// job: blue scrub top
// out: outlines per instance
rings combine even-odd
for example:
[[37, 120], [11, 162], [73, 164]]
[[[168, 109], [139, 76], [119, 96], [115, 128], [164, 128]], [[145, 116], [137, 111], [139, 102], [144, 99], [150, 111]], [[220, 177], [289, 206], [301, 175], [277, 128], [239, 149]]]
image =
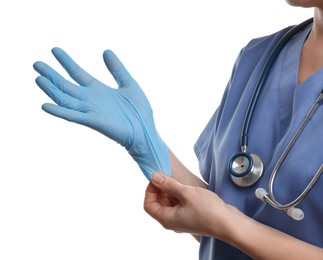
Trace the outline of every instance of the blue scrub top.
[[[220, 105], [201, 134], [194, 147], [195, 152], [198, 158], [201, 175], [209, 185], [209, 189], [215, 192], [227, 203], [233, 205], [245, 214], [258, 221], [309, 243], [323, 247], [323, 175], [319, 179], [305, 199], [297, 206], [304, 211], [305, 217], [300, 221], [295, 221], [283, 211], [275, 209], [255, 197], [255, 188], [262, 187], [268, 190], [269, 179], [275, 164], [311, 106], [315, 101], [323, 88], [323, 68], [317, 72], [299, 86], [297, 81], [299, 61], [303, 44], [311, 29], [310, 25], [302, 32], [297, 34], [283, 49], [276, 60], [266, 81], [255, 110], [250, 126], [248, 152], [256, 154], [261, 158], [264, 163], [265, 171], [263, 177], [253, 186], [246, 188], [237, 187], [231, 181], [228, 167], [230, 159], [240, 151], [240, 137], [243, 121], [257, 80], [267, 58], [274, 45], [291, 28], [286, 28], [274, 34], [264, 37], [255, 39], [242, 49], [237, 59]], [[323, 162], [323, 106], [320, 106], [299, 137], [278, 172], [274, 184], [274, 194], [277, 200], [283, 204], [291, 202], [303, 191]], [[214, 238], [202, 237], [200, 248], [200, 259], [251, 259], [236, 248]]]

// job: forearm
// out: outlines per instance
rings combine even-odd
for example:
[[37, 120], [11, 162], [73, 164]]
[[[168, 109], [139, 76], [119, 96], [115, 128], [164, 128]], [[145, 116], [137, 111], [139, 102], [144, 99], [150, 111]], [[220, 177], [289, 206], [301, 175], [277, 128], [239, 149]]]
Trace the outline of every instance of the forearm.
[[196, 187], [208, 188], [208, 185], [201, 179], [194, 174], [184, 166], [181, 162], [169, 148], [169, 153], [171, 166], [172, 172], [172, 177], [180, 183]]
[[233, 214], [226, 220], [227, 234], [223, 235], [222, 239], [244, 252], [251, 257], [255, 259], [282, 259], [286, 260], [291, 259], [295, 260], [300, 259], [307, 259], [311, 260], [318, 259], [323, 259], [323, 249], [302, 241], [275, 229], [260, 223], [244, 215], [236, 209], [233, 209]]

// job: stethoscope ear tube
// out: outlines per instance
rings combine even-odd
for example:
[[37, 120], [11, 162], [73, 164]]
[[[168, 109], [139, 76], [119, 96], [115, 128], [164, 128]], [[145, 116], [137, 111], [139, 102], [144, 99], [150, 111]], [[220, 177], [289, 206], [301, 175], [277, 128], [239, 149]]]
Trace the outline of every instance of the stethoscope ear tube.
[[273, 207], [277, 209], [284, 210], [287, 212], [287, 215], [294, 219], [298, 221], [303, 219], [304, 217], [304, 213], [301, 209], [294, 207], [297, 205], [295, 205], [291, 207], [285, 208], [284, 205], [279, 204], [276, 200], [271, 197], [270, 195], [265, 189], [261, 188], [257, 188], [255, 192], [256, 197], [261, 200], [261, 201], [266, 202]]
[[276, 175], [279, 169], [282, 164], [301, 133], [313, 115], [316, 110], [317, 110], [318, 106], [322, 104], [323, 96], [323, 89], [320, 94], [316, 100], [307, 113], [305, 117], [298, 128], [278, 160], [271, 174], [269, 182], [269, 191], [268, 193], [262, 188], [256, 190], [256, 196], [263, 201], [267, 202], [269, 204], [274, 208], [287, 211], [287, 214], [296, 220], [300, 220], [304, 218], [304, 214], [302, 210], [296, 208], [296, 205], [302, 201], [312, 188], [313, 186], [321, 175], [323, 171], [323, 163], [319, 168], [309, 183], [300, 195], [295, 199], [289, 203], [283, 205], [278, 202], [275, 198], [273, 188]]
[[[275, 198], [273, 194], [272, 185], [270, 185], [270, 187], [269, 194], [265, 189], [261, 188], [257, 188], [255, 192], [256, 197], [261, 200], [261, 201], [266, 202], [273, 207], [277, 209], [286, 211], [288, 215], [289, 216], [298, 221], [303, 219], [304, 217], [304, 212], [300, 209], [295, 207], [306, 197], [306, 196], [312, 188], [323, 172], [323, 164], [322, 164], [317, 171], [309, 183], [301, 194], [295, 199], [291, 202], [287, 204], [280, 204]], [[269, 183], [273, 184], [273, 181]]]

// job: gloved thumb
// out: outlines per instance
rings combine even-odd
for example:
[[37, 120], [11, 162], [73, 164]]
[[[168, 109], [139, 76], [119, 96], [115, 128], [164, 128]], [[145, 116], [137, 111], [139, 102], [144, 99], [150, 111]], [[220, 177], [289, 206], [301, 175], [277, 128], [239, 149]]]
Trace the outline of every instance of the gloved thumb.
[[160, 190], [169, 195], [178, 199], [180, 199], [184, 186], [180, 183], [171, 177], [165, 175], [160, 173], [154, 173], [150, 181]]

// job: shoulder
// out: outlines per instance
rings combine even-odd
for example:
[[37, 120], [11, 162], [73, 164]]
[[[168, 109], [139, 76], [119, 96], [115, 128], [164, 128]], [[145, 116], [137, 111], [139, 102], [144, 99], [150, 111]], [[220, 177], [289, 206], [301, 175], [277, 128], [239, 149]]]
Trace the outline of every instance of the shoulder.
[[255, 76], [260, 73], [261, 69], [270, 55], [272, 51], [281, 38], [293, 27], [289, 26], [273, 33], [269, 35], [251, 39], [240, 51], [235, 61], [232, 72], [230, 81], [228, 87], [230, 88], [231, 83], [236, 80], [240, 81], [239, 86], [242, 82], [246, 83], [251, 75]]
[[244, 46], [241, 50], [240, 54], [240, 58], [246, 56], [250, 57], [250, 55], [257, 59], [257, 58], [268, 55], [274, 47], [279, 41], [292, 27], [293, 26], [289, 26], [280, 30], [269, 35], [251, 39], [246, 46]]

